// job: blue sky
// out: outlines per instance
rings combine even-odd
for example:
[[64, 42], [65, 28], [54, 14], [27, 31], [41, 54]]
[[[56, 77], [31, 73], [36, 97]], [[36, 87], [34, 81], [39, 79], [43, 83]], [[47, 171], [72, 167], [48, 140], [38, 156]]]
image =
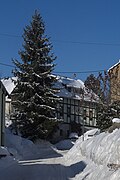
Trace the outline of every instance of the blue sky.
[[[46, 26], [46, 33], [48, 37], [51, 37], [51, 42], [53, 46], [53, 51], [57, 57], [56, 61], [57, 65], [55, 69], [56, 72], [80, 72], [93, 71], [107, 69], [116, 63], [117, 63], [120, 57], [120, 0], [59, 0], [22, 0], [18, 1], [14, 0], [1, 0], [0, 11], [0, 63], [3, 63], [12, 65], [12, 58], [20, 59], [18, 52], [22, 47], [22, 40], [23, 28], [31, 22], [31, 17], [34, 13], [35, 9], [39, 10], [44, 21]], [[0, 77], [11, 76], [12, 67], [0, 65]], [[77, 73], [75, 78], [85, 79], [90, 74], [84, 73]], [[69, 73], [67, 74], [61, 74], [70, 77], [74, 75]]]

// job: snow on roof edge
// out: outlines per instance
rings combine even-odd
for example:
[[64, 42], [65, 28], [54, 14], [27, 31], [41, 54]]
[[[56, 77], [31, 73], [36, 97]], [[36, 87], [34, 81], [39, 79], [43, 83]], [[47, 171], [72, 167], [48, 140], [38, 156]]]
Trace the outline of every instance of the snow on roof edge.
[[120, 58], [119, 61], [108, 69], [108, 72], [119, 64], [120, 64]]

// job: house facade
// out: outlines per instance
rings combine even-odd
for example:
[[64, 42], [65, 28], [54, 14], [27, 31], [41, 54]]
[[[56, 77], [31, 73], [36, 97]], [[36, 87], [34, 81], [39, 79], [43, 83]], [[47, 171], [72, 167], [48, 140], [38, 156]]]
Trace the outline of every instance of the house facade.
[[108, 70], [108, 71], [110, 78], [110, 92], [111, 102], [120, 101], [120, 61], [119, 59], [118, 63], [117, 63]]
[[56, 87], [60, 89], [60, 91], [58, 95], [62, 98], [61, 102], [58, 104], [56, 116], [58, 117], [56, 118], [63, 120], [59, 128], [59, 135], [64, 137], [68, 137], [68, 135], [72, 132], [76, 132], [80, 135], [85, 131], [96, 127], [97, 113], [98, 101], [98, 97], [94, 94], [86, 89], [83, 82], [80, 80], [71, 79], [66, 77], [58, 77], [58, 80], [56, 84]]
[[3, 146], [4, 145], [4, 141], [5, 127], [5, 98], [7, 94], [7, 92], [2, 82], [0, 80], [0, 146]]

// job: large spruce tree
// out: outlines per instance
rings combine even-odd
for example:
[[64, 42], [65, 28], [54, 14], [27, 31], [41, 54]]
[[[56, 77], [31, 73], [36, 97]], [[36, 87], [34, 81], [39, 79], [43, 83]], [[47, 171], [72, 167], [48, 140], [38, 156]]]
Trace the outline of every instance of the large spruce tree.
[[13, 98], [13, 102], [12, 103], [15, 110], [13, 115], [14, 119], [14, 124], [17, 130], [21, 133], [23, 137], [25, 137], [35, 140], [33, 139], [41, 138], [45, 139], [49, 137], [54, 128], [56, 124], [55, 111], [57, 101], [58, 103], [58, 98], [56, 95], [57, 91], [52, 87], [56, 81], [56, 77], [51, 74], [54, 69], [55, 64], [54, 63], [55, 58], [52, 52], [52, 46], [49, 40], [45, 34], [45, 26], [42, 18], [39, 13], [40, 12], [35, 11], [35, 13], [32, 17], [32, 20], [29, 25], [25, 27], [23, 37], [23, 48], [19, 52], [21, 60], [12, 60], [16, 67], [13, 71], [14, 76], [17, 77], [17, 85], [12, 94]]

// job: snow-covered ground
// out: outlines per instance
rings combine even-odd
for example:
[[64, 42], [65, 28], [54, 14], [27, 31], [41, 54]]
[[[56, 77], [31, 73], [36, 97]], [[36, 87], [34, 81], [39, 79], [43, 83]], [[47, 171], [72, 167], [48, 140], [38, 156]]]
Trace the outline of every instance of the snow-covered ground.
[[[0, 147], [0, 153], [7, 156], [0, 159], [0, 180], [45, 180], [65, 180], [69, 179], [74, 180], [120, 180], [120, 129], [116, 129], [111, 133], [105, 132], [98, 135], [87, 140], [83, 141], [83, 138], [81, 137], [77, 140], [70, 150], [66, 151], [57, 150], [55, 146], [54, 146], [48, 142], [44, 141], [37, 141], [35, 144], [30, 141], [20, 137], [21, 136], [16, 136], [12, 134], [7, 129], [6, 144], [7, 148]], [[59, 142], [59, 146], [61, 145], [62, 149], [67, 147], [72, 143], [68, 140]], [[10, 155], [13, 154], [13, 156]]]

